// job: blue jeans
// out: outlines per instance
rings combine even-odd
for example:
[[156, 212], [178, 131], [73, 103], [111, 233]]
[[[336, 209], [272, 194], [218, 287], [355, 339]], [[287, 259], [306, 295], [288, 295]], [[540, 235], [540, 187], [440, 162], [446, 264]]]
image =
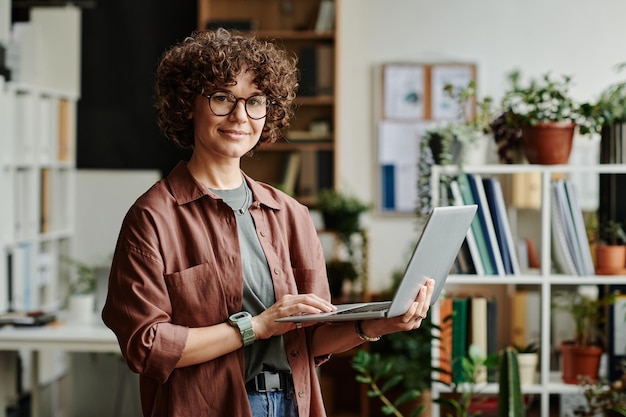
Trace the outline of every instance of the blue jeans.
[[262, 392], [250, 391], [247, 393], [253, 417], [298, 417], [297, 404], [293, 387], [283, 391]]

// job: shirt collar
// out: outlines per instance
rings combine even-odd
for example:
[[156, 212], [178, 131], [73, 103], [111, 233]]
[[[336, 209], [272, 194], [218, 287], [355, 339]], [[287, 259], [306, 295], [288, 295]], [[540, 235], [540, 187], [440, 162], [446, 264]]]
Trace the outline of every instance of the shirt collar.
[[[204, 187], [194, 179], [187, 166], [187, 162], [180, 161], [168, 175], [166, 180], [170, 187], [170, 191], [179, 205], [183, 205], [198, 199], [206, 195], [212, 198], [219, 198], [206, 187]], [[272, 190], [269, 186], [254, 180], [243, 172], [244, 176], [249, 185], [254, 197], [254, 206], [263, 205], [273, 209], [281, 209], [283, 205], [274, 198]]]

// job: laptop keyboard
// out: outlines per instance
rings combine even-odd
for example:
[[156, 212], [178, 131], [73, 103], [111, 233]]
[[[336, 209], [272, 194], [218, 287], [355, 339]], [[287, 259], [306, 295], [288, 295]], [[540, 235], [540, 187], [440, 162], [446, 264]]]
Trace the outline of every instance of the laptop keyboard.
[[338, 315], [350, 313], [350, 314], [355, 313], [368, 312], [383, 311], [388, 309], [390, 303], [377, 303], [375, 304], [369, 304], [349, 309], [337, 312], [336, 314]]

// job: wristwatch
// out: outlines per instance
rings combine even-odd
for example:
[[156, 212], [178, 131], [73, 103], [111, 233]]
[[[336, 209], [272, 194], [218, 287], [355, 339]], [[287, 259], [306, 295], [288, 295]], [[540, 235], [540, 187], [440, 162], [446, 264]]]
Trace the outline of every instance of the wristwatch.
[[255, 340], [255, 336], [251, 320], [252, 316], [247, 312], [243, 311], [234, 314], [229, 317], [229, 324], [239, 329], [243, 342], [244, 347], [252, 344]]

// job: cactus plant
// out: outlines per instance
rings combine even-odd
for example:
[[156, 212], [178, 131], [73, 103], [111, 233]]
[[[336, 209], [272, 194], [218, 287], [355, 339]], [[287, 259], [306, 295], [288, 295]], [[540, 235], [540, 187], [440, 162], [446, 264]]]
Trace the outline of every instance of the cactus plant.
[[516, 350], [512, 347], [506, 347], [500, 356], [499, 369], [499, 383], [498, 406], [498, 417], [525, 417], [525, 410], [522, 398], [519, 368]]

